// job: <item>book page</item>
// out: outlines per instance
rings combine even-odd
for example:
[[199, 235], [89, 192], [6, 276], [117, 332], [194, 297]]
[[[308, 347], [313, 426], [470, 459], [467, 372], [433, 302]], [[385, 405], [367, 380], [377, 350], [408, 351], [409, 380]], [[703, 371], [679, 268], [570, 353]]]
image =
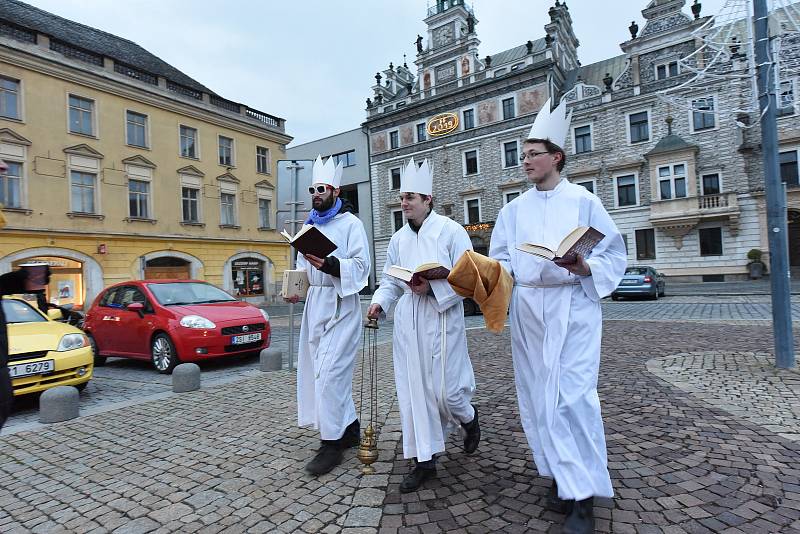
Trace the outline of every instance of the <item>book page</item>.
[[393, 265], [387, 269], [387, 274], [394, 277], [406, 282], [410, 282], [412, 278], [412, 271], [404, 267]]
[[518, 250], [534, 255], [542, 257], [546, 259], [552, 259], [555, 257], [555, 253], [550, 249], [542, 245], [537, 245], [529, 243], [523, 243], [517, 247]]

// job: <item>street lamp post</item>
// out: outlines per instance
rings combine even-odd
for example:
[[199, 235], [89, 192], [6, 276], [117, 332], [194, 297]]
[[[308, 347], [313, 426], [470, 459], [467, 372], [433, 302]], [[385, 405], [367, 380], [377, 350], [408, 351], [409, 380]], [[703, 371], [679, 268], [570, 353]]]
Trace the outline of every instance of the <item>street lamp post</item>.
[[[291, 232], [294, 236], [297, 231], [297, 206], [303, 203], [298, 200], [298, 183], [299, 171], [305, 167], [296, 161], [292, 161], [286, 168], [291, 171], [291, 199], [287, 203], [290, 207], [290, 218], [288, 222], [291, 224]], [[294, 326], [295, 303], [289, 303], [289, 369], [294, 369], [294, 363], [295, 345], [294, 339], [295, 335]], [[294, 248], [290, 246], [290, 269], [294, 271], [296, 264], [296, 252]]]
[[767, 210], [768, 241], [770, 254], [770, 275], [776, 367], [781, 368], [790, 368], [795, 366], [791, 318], [790, 275], [788, 256], [787, 213], [784, 187], [781, 181], [779, 170], [778, 147], [776, 116], [777, 101], [774, 86], [777, 58], [772, 57], [768, 23], [768, 12], [766, 0], [754, 0], [755, 60], [757, 65], [759, 102], [761, 113], [761, 128]]

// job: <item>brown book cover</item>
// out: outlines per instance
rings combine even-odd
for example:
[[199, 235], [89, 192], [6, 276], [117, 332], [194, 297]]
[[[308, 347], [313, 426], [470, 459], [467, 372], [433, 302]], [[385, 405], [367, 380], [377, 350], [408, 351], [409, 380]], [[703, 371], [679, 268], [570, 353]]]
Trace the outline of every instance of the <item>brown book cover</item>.
[[328, 239], [316, 226], [305, 224], [293, 237], [284, 230], [280, 233], [297, 251], [304, 255], [309, 254], [321, 258], [325, 258], [338, 248], [333, 242]]
[[517, 249], [527, 253], [551, 260], [561, 259], [566, 263], [576, 262], [578, 253], [585, 258], [593, 249], [606, 235], [592, 227], [584, 226], [576, 228], [563, 239], [555, 251], [544, 245], [528, 243], [524, 243], [518, 246]]

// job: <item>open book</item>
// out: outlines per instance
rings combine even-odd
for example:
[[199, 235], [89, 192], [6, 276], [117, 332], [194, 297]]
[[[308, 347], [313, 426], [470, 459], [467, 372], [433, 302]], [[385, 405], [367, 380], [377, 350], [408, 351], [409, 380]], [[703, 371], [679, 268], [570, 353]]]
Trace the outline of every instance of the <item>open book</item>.
[[518, 250], [550, 260], [562, 259], [566, 263], [570, 263], [576, 261], [576, 256], [580, 255], [584, 257], [606, 236], [592, 227], [585, 226], [581, 226], [576, 228], [563, 239], [555, 251], [543, 245], [528, 243], [524, 243], [516, 247]]
[[292, 237], [285, 229], [280, 233], [297, 251], [303, 254], [309, 254], [321, 258], [325, 258], [338, 247], [318, 229], [314, 225], [304, 224], [302, 228]]
[[423, 264], [412, 270], [408, 268], [395, 265], [389, 267], [386, 274], [404, 281], [408, 283], [412, 283], [412, 279], [414, 280], [413, 284], [416, 285], [418, 278], [424, 278], [428, 280], [446, 279], [451, 270], [435, 262]]

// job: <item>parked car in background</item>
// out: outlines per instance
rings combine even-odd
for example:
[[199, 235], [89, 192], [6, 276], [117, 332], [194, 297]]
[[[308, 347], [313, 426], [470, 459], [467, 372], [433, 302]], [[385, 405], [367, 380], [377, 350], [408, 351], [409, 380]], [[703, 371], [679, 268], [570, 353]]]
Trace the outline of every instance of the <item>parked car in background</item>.
[[645, 266], [633, 266], [627, 268], [621, 281], [617, 288], [612, 292], [611, 296], [613, 300], [617, 300], [621, 297], [646, 297], [654, 299], [665, 296], [665, 282], [663, 274], [657, 272], [653, 267]]
[[86, 314], [84, 327], [94, 348], [96, 363], [101, 366], [110, 355], [151, 361], [155, 369], [162, 373], [170, 373], [178, 363], [245, 354], [259, 351], [269, 346], [271, 331], [268, 313], [248, 303], [235, 299], [221, 289], [202, 281], [188, 280], [138, 280], [112, 285], [99, 294]]
[[93, 374], [93, 356], [90, 341], [84, 333], [73, 326], [56, 321], [44, 314], [35, 306], [20, 298], [4, 297], [1, 302], [7, 322], [9, 345], [8, 367], [12, 382], [14, 396], [40, 392], [56, 386], [73, 386], [83, 391]]

